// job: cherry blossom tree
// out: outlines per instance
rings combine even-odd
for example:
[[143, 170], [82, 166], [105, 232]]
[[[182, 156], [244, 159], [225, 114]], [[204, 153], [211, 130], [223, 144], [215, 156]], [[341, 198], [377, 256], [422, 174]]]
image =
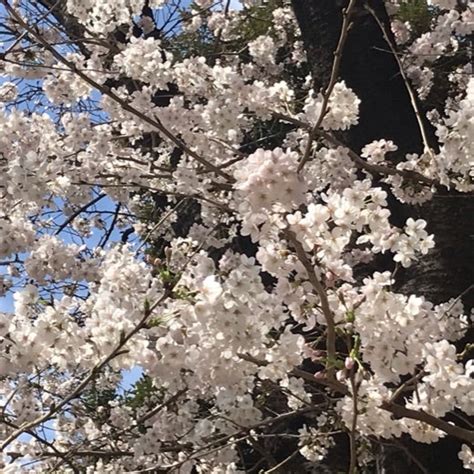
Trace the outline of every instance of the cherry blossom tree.
[[[454, 0], [328, 1], [180, 0], [1, 0], [0, 167], [0, 295], [13, 304], [0, 314], [1, 472], [174, 472], [178, 473], [297, 472], [380, 472], [395, 453], [406, 460], [394, 472], [437, 472], [418, 458], [418, 445], [434, 452], [447, 438], [456, 449], [447, 451], [452, 472], [474, 471], [472, 380], [472, 227], [474, 88], [469, 54], [474, 26], [472, 7]], [[139, 369], [143, 375], [130, 389], [122, 389], [124, 372]]]

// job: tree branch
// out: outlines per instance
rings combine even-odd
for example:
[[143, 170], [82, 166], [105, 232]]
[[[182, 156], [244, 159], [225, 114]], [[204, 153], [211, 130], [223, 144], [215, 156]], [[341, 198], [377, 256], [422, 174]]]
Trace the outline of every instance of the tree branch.
[[331, 94], [336, 84], [339, 70], [341, 62], [343, 49], [346, 42], [350, 25], [351, 14], [357, 0], [350, 0], [349, 4], [346, 9], [343, 10], [343, 22], [338, 44], [334, 53], [334, 59], [329, 83], [324, 93], [320, 114], [313, 128], [309, 131], [308, 140], [304, 155], [298, 166], [297, 172], [301, 172], [305, 164], [309, 159], [311, 154], [312, 144], [328, 110], [328, 106]]
[[419, 411], [407, 408], [389, 401], [387, 401], [382, 403], [381, 408], [392, 413], [394, 415], [399, 418], [407, 418], [419, 421], [425, 423], [446, 433], [447, 434], [472, 444], [474, 441], [474, 431], [465, 429], [440, 419], [421, 410]]
[[[415, 171], [409, 170], [400, 170], [387, 166], [368, 163], [367, 161], [362, 158], [345, 144], [339, 140], [333, 135], [322, 130], [318, 130], [314, 133], [335, 146], [347, 148], [349, 156], [357, 168], [362, 169], [371, 173], [384, 176], [396, 175], [413, 182], [422, 183], [428, 186], [438, 186], [441, 184]], [[280, 113], [273, 113], [273, 116], [277, 119], [291, 123], [299, 127], [307, 130], [311, 129], [311, 125], [306, 122], [300, 120]]]
[[327, 354], [326, 369], [328, 372], [328, 378], [333, 378], [335, 370], [336, 350], [336, 337], [334, 317], [324, 288], [322, 284], [319, 280], [314, 270], [314, 268], [301, 244], [297, 239], [294, 233], [290, 231], [284, 232], [295, 249], [298, 258], [304, 267], [308, 275], [308, 279], [318, 295], [321, 302], [321, 306], [326, 323], [327, 328], [326, 333], [326, 344]]
[[40, 44], [51, 53], [56, 60], [68, 67], [68, 69], [82, 79], [88, 84], [117, 103], [125, 110], [149, 125], [155, 128], [170, 141], [176, 146], [215, 174], [223, 178], [227, 181], [232, 182], [231, 176], [224, 172], [189, 148], [183, 141], [167, 129], [157, 117], [151, 118], [136, 109], [125, 100], [118, 96], [108, 87], [98, 83], [77, 68], [75, 64], [64, 57], [40, 35], [30, 27], [16, 11], [9, 5], [7, 0], [1, 0], [1, 2], [13, 18]]

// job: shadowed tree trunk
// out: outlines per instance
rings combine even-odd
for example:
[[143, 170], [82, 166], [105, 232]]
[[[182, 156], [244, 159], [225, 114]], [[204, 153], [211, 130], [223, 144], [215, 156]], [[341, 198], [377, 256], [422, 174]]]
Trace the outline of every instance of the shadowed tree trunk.
[[[401, 160], [406, 153], [422, 153], [423, 145], [415, 113], [397, 63], [375, 19], [364, 7], [364, 1], [360, 0], [355, 5], [351, 18], [352, 22], [343, 52], [338, 76], [356, 93], [361, 100], [359, 124], [342, 135], [346, 144], [358, 153], [364, 145], [374, 140], [383, 138], [393, 140], [399, 148], [397, 160]], [[392, 204], [391, 209], [398, 224], [410, 216], [427, 220], [429, 233], [434, 233], [437, 246], [429, 255], [399, 274], [398, 292], [422, 295], [436, 304], [460, 296], [474, 282], [474, 200], [472, 196], [441, 192], [425, 205], [408, 208], [399, 204]], [[312, 72], [315, 90], [324, 90], [329, 83], [334, 56], [341, 30], [343, 18], [342, 11], [348, 5], [348, 0], [292, 0], [293, 5]], [[457, 459], [458, 443], [452, 440], [445, 440], [432, 446], [403, 441], [406, 447], [425, 465], [430, 473], [452, 473], [465, 472], [460, 465], [443, 466], [443, 459]], [[382, 471], [387, 474], [412, 473], [422, 472], [399, 450], [385, 449]], [[382, 0], [371, 0], [370, 6], [384, 25], [385, 31], [390, 32], [389, 19]], [[468, 310], [474, 306], [474, 290], [463, 294], [463, 300]], [[432, 127], [425, 123], [431, 146], [436, 149], [437, 145]]]

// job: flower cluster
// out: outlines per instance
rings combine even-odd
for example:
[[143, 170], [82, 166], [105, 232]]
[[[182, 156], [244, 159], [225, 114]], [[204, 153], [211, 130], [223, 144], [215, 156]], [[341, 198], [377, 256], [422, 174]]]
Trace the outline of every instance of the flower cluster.
[[[464, 338], [472, 323], [458, 293], [443, 303], [399, 289], [405, 272], [413, 272], [438, 243], [427, 218], [397, 216], [390, 198], [410, 204], [430, 203], [437, 186], [463, 193], [473, 190], [474, 82], [465, 63], [450, 73], [447, 102], [429, 114], [441, 147], [397, 154], [402, 145], [382, 136], [355, 151], [345, 144], [346, 132], [358, 124], [361, 101], [344, 81], [333, 81], [327, 90], [311, 90], [302, 38], [288, 1], [275, 8], [267, 2], [245, 0], [239, 3], [198, 0], [181, 9], [166, 0], [68, 1], [56, 16], [47, 12], [30, 27], [36, 8], [21, 10], [16, 1], [4, 11], [7, 39], [1, 56], [0, 113], [0, 296], [5, 303], [0, 314], [0, 439], [2, 472], [36, 472], [136, 472], [239, 473], [254, 454], [284, 442], [314, 471], [323, 469], [342, 432], [348, 431], [360, 466], [372, 462], [377, 441], [408, 435], [418, 442], [433, 443], [450, 432], [443, 418], [452, 412], [472, 416], [472, 365]], [[421, 34], [410, 20], [393, 18], [392, 27], [398, 44], [405, 48], [402, 65], [418, 98], [428, 97], [437, 75], [432, 62], [459, 49], [472, 30], [472, 13], [451, 0], [432, 0], [432, 21]], [[467, 469], [473, 469], [473, 452], [465, 443], [458, 457]], [[125, 390], [130, 371], [139, 371], [143, 378]], [[403, 7], [394, 0], [388, 11], [394, 15]], [[407, 417], [391, 410], [395, 404]]]
[[235, 188], [240, 191], [245, 198], [253, 212], [266, 209], [271, 209], [274, 204], [288, 210], [296, 207], [305, 201], [306, 185], [296, 172], [297, 166], [298, 154], [280, 149], [266, 150], [260, 149], [248, 157], [245, 169], [237, 169], [234, 174], [236, 181]]
[[310, 123], [315, 124], [321, 120], [321, 114], [325, 112], [324, 116], [322, 119], [322, 125], [325, 130], [345, 130], [354, 125], [357, 125], [360, 101], [351, 89], [347, 87], [343, 81], [335, 84], [329, 99], [327, 110], [323, 111], [324, 100], [322, 93], [315, 97], [311, 94], [307, 97], [304, 109], [303, 117]]

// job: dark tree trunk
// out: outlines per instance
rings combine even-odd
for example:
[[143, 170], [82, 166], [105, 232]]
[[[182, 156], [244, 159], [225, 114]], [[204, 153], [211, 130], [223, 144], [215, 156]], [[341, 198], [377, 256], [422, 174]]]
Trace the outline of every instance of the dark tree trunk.
[[[422, 152], [423, 148], [415, 113], [411, 105], [409, 96], [395, 59], [391, 53], [379, 27], [369, 12], [365, 10], [361, 1], [353, 10], [351, 27], [344, 47], [339, 76], [361, 99], [359, 124], [351, 129], [347, 134], [348, 145], [357, 151], [366, 144], [379, 138], [391, 139], [399, 146], [399, 154]], [[315, 89], [325, 88], [329, 82], [335, 51], [342, 25], [342, 8], [347, 3], [337, 0], [293, 0], [293, 6], [301, 31], [303, 40], [312, 71]], [[380, 19], [388, 26], [388, 17], [381, 1], [376, 1], [371, 5]]]
[[[423, 146], [415, 113], [397, 63], [390, 51], [379, 26], [360, 0], [355, 6], [352, 17], [352, 23], [343, 52], [339, 75], [361, 100], [359, 124], [343, 135], [346, 144], [358, 153], [364, 145], [376, 139], [392, 139], [398, 146], [398, 161], [407, 153], [422, 153]], [[399, 205], [391, 206], [392, 213], [396, 214], [395, 220], [404, 221], [409, 215], [428, 220], [428, 230], [435, 235], [437, 247], [429, 255], [399, 274], [400, 280], [398, 291], [423, 295], [436, 304], [460, 296], [474, 282], [474, 201], [471, 196], [443, 192], [436, 196], [428, 204], [409, 208]], [[325, 89], [330, 79], [332, 64], [342, 25], [342, 9], [347, 6], [347, 0], [291, 0], [299, 26], [313, 77], [315, 90]], [[429, 473], [464, 472], [457, 460], [458, 443], [448, 440], [431, 446], [407, 442], [403, 443], [427, 466]], [[389, 450], [386, 454], [383, 470], [386, 474], [415, 473], [420, 471], [400, 452]], [[389, 20], [382, 0], [371, 0], [370, 5], [384, 25], [386, 31], [390, 32]], [[463, 300], [468, 309], [473, 307], [474, 290], [463, 295]], [[429, 124], [425, 124], [432, 146], [436, 149], [435, 135]], [[442, 458], [452, 461], [449, 467], [442, 464]]]

